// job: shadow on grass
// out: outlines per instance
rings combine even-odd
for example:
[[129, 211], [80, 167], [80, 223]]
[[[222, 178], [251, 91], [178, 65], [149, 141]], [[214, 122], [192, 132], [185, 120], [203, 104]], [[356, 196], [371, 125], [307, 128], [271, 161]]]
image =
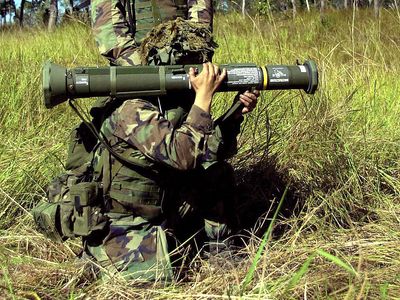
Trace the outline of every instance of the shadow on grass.
[[[237, 183], [237, 201], [235, 210], [239, 219], [240, 229], [243, 232], [251, 232], [260, 238], [264, 234], [283, 194], [287, 186], [287, 193], [282, 206], [278, 215], [280, 219], [287, 218], [300, 213], [304, 204], [304, 196], [296, 184], [290, 181], [287, 172], [278, 169], [276, 162], [274, 158], [269, 158], [268, 160], [264, 160], [237, 170], [235, 172]], [[286, 231], [285, 226], [278, 224], [274, 231], [274, 236], [279, 236]]]

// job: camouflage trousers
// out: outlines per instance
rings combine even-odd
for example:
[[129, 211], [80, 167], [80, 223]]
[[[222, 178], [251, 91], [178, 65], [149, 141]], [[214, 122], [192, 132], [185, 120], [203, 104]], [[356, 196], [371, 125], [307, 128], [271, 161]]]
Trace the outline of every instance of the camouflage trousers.
[[111, 221], [108, 233], [101, 241], [96, 238], [93, 238], [85, 242], [85, 250], [88, 255], [93, 258], [95, 266], [100, 272], [102, 277], [108, 278], [116, 275], [121, 276], [126, 279], [155, 280], [171, 280], [173, 274], [169, 257], [167, 241], [164, 228], [165, 224], [154, 225], [140, 217], [133, 217], [132, 215], [110, 214]]
[[193, 182], [189, 185], [183, 185], [176, 189], [173, 189], [168, 201], [163, 206], [163, 219], [158, 223], [153, 222], [137, 216], [117, 214], [109, 214], [110, 224], [106, 233], [99, 237], [93, 236], [85, 242], [85, 252], [93, 258], [103, 277], [121, 276], [127, 279], [135, 279], [147, 281], [172, 281], [176, 275], [175, 270], [184, 270], [193, 258], [203, 251], [217, 251], [220, 245], [224, 248], [224, 241], [229, 235], [233, 227], [232, 214], [226, 206], [233, 207], [234, 190], [233, 171], [228, 164], [210, 171], [201, 175], [212, 175]]

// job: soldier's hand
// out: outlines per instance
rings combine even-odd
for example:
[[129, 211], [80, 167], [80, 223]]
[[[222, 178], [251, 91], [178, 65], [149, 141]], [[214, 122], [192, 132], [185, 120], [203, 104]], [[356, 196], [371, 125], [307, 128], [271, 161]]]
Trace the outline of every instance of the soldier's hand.
[[212, 98], [214, 94], [225, 78], [227, 73], [225, 68], [221, 73], [218, 66], [211, 63], [204, 63], [202, 72], [200, 74], [196, 75], [194, 68], [190, 68], [189, 73], [189, 77], [192, 87], [196, 93], [195, 104], [207, 112], [210, 112]]
[[249, 112], [253, 111], [257, 104], [258, 97], [260, 96], [260, 91], [256, 90], [252, 90], [254, 91], [246, 91], [243, 93], [239, 95], [239, 99], [244, 106], [241, 112], [243, 114], [249, 113]]

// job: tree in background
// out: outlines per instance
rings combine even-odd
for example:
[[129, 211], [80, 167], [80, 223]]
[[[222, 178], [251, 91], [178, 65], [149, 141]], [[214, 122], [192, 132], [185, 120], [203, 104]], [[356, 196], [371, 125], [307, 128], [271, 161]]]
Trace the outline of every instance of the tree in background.
[[14, 0], [0, 0], [0, 26], [4, 24], [5, 25], [7, 25], [7, 13], [9, 16], [9, 23], [10, 25], [13, 21], [13, 15], [16, 16], [16, 8]]
[[50, 0], [49, 17], [48, 25], [48, 29], [49, 31], [53, 31], [57, 21], [58, 13], [58, 0]]
[[0, 0], [0, 27], [3, 25], [14, 25], [34, 27], [39, 26], [44, 26], [50, 30], [54, 30], [55, 26], [67, 19], [71, 20], [72, 19], [81, 21], [86, 23], [89, 22], [89, 12], [90, 0], [65, 0], [61, 1], [55, 0], [20, 0], [20, 6], [16, 7], [14, 0]]
[[292, 5], [293, 17], [294, 19], [295, 17], [297, 12], [296, 1], [297, 0], [291, 0]]
[[377, 17], [379, 17], [380, 5], [379, 0], [374, 0], [374, 13], [375, 17], [379, 18]]
[[321, 0], [261, 0], [255, 1], [247, 0], [215, 0], [215, 7], [217, 11], [225, 13], [233, 10], [240, 11], [244, 16], [247, 12], [264, 15], [272, 12], [279, 12], [292, 13], [293, 17], [295, 17], [298, 11], [303, 10], [309, 11], [312, 9], [320, 11], [323, 16], [324, 11], [331, 9], [347, 9], [351, 6], [355, 6], [357, 8], [373, 8], [374, 14], [377, 18], [381, 7], [391, 8], [390, 7], [397, 8], [397, 0]]
[[75, 21], [81, 22], [86, 24], [90, 24], [90, 13], [89, 9], [90, 5], [90, 0], [80, 0], [82, 1], [76, 0], [69, 0], [69, 3], [68, 8], [65, 8], [65, 11], [62, 17], [60, 22], [62, 23], [66, 22]]
[[22, 28], [23, 26], [24, 12], [26, 0], [21, 0], [21, 2], [19, 10], [19, 24]]
[[[20, 7], [16, 8], [14, 0], [0, 0], [0, 26], [10, 24], [19, 24], [21, 27], [25, 24], [29, 26], [46, 26], [50, 31], [54, 30], [56, 24], [66, 21], [73, 20], [78, 20], [86, 23], [89, 22], [89, 12], [90, 0], [21, 0]], [[309, 11], [312, 9], [319, 10], [322, 17], [325, 10], [332, 8], [337, 9], [348, 9], [350, 6], [368, 8], [369, 6], [373, 10], [375, 17], [379, 17], [381, 7], [392, 8], [398, 8], [397, 0], [349, 0], [318, 0], [220, 0], [215, 0], [215, 10], [223, 13], [227, 13], [231, 11], [239, 11], [244, 17], [247, 13], [264, 15], [273, 12], [278, 12], [291, 13], [294, 19], [298, 11], [304, 10]], [[60, 7], [62, 8], [60, 14]]]

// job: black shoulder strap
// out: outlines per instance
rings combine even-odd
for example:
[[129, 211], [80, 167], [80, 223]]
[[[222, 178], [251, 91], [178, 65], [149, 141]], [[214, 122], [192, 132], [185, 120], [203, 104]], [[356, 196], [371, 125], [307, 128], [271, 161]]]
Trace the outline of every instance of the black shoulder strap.
[[[127, 167], [133, 169], [140, 174], [145, 177], [150, 178], [157, 182], [158, 176], [152, 171], [148, 169], [146, 164], [145, 164], [139, 159], [127, 158], [113, 150], [113, 149], [109, 142], [100, 129], [98, 130], [92, 122], [88, 122], [82, 115], [74, 105], [72, 100], [70, 98], [69, 103], [71, 107], [82, 121], [89, 129], [92, 133], [105, 148], [103, 151], [107, 150], [118, 162]], [[103, 121], [105, 117], [103, 114]]]
[[126, 8], [128, 16], [128, 23], [131, 34], [134, 35], [136, 31], [136, 20], [135, 9], [133, 8], [135, 1], [136, 0], [130, 1], [132, 0], [126, 0]]

